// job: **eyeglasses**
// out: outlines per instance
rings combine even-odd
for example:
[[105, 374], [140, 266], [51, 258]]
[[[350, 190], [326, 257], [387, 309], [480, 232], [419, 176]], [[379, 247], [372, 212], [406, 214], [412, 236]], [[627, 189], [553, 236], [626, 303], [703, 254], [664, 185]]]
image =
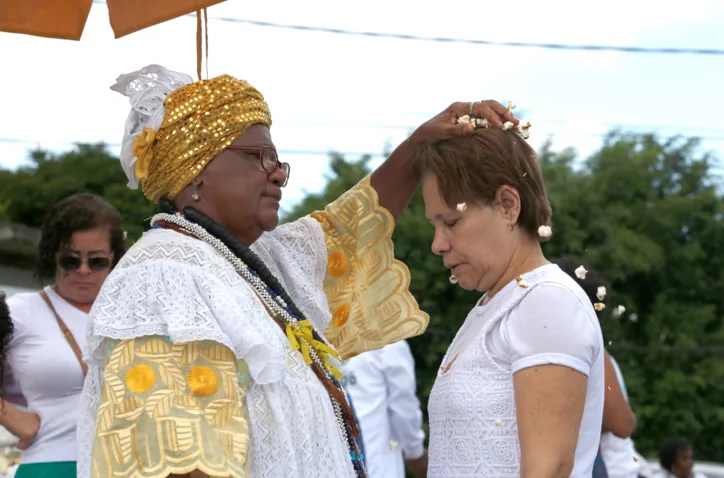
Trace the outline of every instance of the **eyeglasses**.
[[80, 269], [83, 263], [85, 262], [90, 270], [95, 272], [106, 271], [111, 267], [112, 261], [111, 257], [105, 256], [100, 256], [86, 257], [84, 262], [83, 257], [75, 254], [62, 252], [57, 255], [57, 263], [60, 268], [67, 272], [72, 272]]
[[271, 146], [256, 147], [246, 146], [230, 146], [226, 149], [234, 151], [240, 151], [249, 154], [258, 155], [263, 170], [272, 175], [277, 169], [281, 169], [285, 176], [284, 182], [280, 187], [285, 187], [288, 182], [290, 174], [290, 167], [289, 163], [279, 161], [277, 151]]

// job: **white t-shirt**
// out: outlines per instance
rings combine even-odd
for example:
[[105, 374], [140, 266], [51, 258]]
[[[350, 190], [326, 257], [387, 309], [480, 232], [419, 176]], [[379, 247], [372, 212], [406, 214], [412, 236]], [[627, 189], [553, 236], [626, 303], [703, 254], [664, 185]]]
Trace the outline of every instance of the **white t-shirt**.
[[[76, 428], [79, 414], [80, 398], [84, 383], [84, 374], [73, 351], [62, 333], [53, 313], [37, 292], [15, 294], [7, 300], [15, 330], [10, 346], [9, 360], [13, 375], [28, 403], [29, 411], [38, 413], [41, 425], [33, 443], [23, 454], [22, 463], [34, 463], [76, 461], [77, 452], [76, 441]], [[74, 336], [81, 350], [85, 346], [88, 315], [72, 306], [54, 292], [51, 287], [45, 287], [45, 291], [62, 319]]]
[[523, 369], [544, 364], [558, 364], [577, 370], [588, 377], [587, 392], [571, 478], [590, 478], [598, 449], [602, 423], [604, 395], [604, 348], [600, 325], [589, 299], [577, 283], [555, 265], [546, 265], [522, 276], [530, 287], [522, 288], [513, 280], [485, 305], [478, 305], [471, 312], [455, 338], [443, 363], [430, 398], [430, 450], [429, 477], [447, 478], [473, 476], [484, 478], [515, 475], [520, 472], [520, 446], [517, 428], [513, 375]]
[[342, 366], [343, 377], [341, 381], [351, 398], [360, 423], [365, 450], [366, 462], [369, 478], [405, 478], [405, 460], [419, 458], [424, 452], [424, 442], [425, 434], [422, 428], [422, 413], [416, 393], [415, 366], [413, 357], [407, 342], [401, 341], [378, 350], [367, 352], [347, 360]]

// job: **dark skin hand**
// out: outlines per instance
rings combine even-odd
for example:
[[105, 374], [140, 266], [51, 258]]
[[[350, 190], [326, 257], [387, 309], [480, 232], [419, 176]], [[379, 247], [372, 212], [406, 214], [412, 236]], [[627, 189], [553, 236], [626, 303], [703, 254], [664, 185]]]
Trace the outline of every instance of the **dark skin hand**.
[[427, 478], [428, 457], [426, 452], [419, 458], [406, 460], [407, 467], [413, 474], [417, 478]]
[[[470, 114], [470, 103], [457, 102], [452, 104], [442, 112], [417, 128], [410, 138], [398, 146], [385, 162], [371, 174], [371, 184], [378, 194], [380, 205], [389, 211], [396, 221], [409, 204], [421, 181], [420, 175], [413, 172], [412, 163], [413, 156], [418, 148], [458, 136], [471, 136], [475, 129], [469, 124], [456, 124], [458, 117]], [[503, 122], [511, 121], [515, 126], [520, 123], [504, 105], [492, 100], [486, 100], [473, 104], [473, 116], [487, 119], [492, 127], [503, 129]]]

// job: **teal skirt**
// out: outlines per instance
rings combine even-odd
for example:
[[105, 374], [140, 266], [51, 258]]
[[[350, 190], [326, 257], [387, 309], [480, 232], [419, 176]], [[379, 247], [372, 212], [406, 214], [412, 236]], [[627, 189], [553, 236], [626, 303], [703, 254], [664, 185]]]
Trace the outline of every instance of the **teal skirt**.
[[67, 462], [55, 462], [39, 463], [21, 464], [16, 471], [15, 478], [76, 478], [76, 461], [69, 461]]

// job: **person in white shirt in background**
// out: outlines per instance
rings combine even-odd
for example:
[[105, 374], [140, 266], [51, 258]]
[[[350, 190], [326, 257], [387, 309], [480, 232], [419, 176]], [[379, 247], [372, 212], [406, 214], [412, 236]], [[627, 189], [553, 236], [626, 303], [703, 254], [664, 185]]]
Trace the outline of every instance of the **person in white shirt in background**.
[[[617, 436], [610, 431], [603, 431], [601, 439], [600, 450], [608, 471], [609, 478], [636, 478], [641, 474], [641, 470], [647, 464], [639, 459], [631, 436], [623, 438]], [[625, 381], [620, 368], [614, 357], [609, 355], [610, 362], [615, 372], [622, 391], [627, 403], [629, 398]]]
[[[605, 350], [605, 372], [606, 392], [604, 404], [603, 427], [600, 444], [600, 453], [606, 468], [606, 477], [611, 478], [637, 478], [647, 466], [645, 460], [639, 458], [631, 438], [636, 426], [636, 417], [630, 407], [626, 384], [620, 368], [613, 357]], [[562, 270], [575, 279], [594, 304], [603, 301], [611, 286], [603, 277], [580, 258], [573, 256], [566, 256], [553, 261]], [[598, 319], [603, 320], [606, 309], [597, 310]]]
[[367, 352], [345, 361], [341, 368], [343, 375], [341, 382], [350, 396], [360, 424], [369, 478], [405, 478], [405, 462], [415, 477], [422, 478], [427, 475], [427, 457], [424, 446], [425, 434], [422, 428], [422, 411], [416, 393], [415, 364], [409, 345], [403, 340], [378, 350]]

